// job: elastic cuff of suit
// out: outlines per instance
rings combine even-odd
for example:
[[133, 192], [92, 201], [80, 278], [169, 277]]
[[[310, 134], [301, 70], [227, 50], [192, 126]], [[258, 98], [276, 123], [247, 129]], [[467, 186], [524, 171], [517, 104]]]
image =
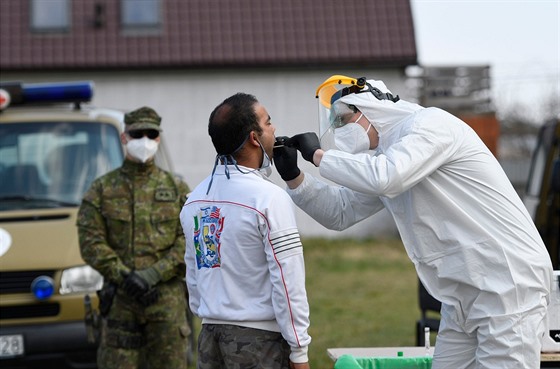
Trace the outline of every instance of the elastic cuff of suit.
[[304, 363], [308, 362], [308, 354], [307, 356], [308, 351], [308, 347], [306, 346], [304, 347], [291, 347], [290, 361], [294, 363]]

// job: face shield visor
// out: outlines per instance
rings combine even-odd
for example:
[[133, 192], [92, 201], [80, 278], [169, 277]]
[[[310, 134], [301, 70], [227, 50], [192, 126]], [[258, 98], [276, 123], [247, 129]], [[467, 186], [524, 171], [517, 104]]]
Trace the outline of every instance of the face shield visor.
[[357, 79], [340, 75], [334, 75], [329, 78], [317, 88], [316, 95], [318, 99], [319, 117], [319, 137], [322, 150], [336, 149], [334, 142], [334, 130], [341, 127], [345, 124], [348, 123], [357, 110], [354, 106], [348, 105], [338, 100], [349, 93], [355, 93], [359, 91], [364, 87], [366, 82], [365, 78], [361, 78]]
[[334, 133], [335, 129], [339, 128], [350, 122], [352, 118], [358, 110], [355, 105], [350, 105], [341, 101], [341, 98], [350, 94], [370, 93], [378, 100], [388, 100], [394, 102], [399, 100], [399, 96], [394, 96], [389, 92], [383, 92], [373, 84], [368, 83], [365, 77], [355, 78], [339, 75], [335, 75], [330, 77], [319, 86], [316, 91], [316, 97], [318, 98], [319, 116], [319, 137], [322, 150], [334, 149], [338, 149], [334, 142]]

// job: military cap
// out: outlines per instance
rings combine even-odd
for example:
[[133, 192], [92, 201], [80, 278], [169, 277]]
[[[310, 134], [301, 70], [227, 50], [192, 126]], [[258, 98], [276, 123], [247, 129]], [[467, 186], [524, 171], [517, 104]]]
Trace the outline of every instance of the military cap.
[[161, 118], [152, 108], [146, 107], [142, 107], [140, 108], [125, 114], [124, 118], [124, 122], [128, 131], [133, 130], [138, 130], [153, 129], [161, 132], [160, 123], [161, 125]]

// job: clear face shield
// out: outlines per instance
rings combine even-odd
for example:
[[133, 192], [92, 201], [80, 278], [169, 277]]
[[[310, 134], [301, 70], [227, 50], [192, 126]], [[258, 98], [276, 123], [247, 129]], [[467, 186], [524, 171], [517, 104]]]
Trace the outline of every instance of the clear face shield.
[[381, 81], [373, 81], [368, 82], [365, 77], [353, 78], [340, 75], [335, 75], [330, 77], [319, 86], [316, 91], [316, 96], [319, 102], [319, 137], [322, 150], [335, 149], [343, 149], [335, 144], [335, 130], [343, 127], [350, 122], [357, 111], [355, 106], [346, 104], [341, 101], [341, 98], [350, 94], [371, 93], [374, 98], [381, 101], [389, 101], [396, 103], [401, 98], [392, 95]]
[[339, 75], [335, 75], [328, 79], [319, 86], [316, 92], [316, 97], [318, 98], [319, 116], [319, 137], [322, 150], [337, 149], [334, 140], [334, 130], [341, 127], [350, 121], [356, 112], [355, 107], [342, 103], [339, 98], [349, 93], [357, 92], [365, 86], [365, 78], [357, 79]]

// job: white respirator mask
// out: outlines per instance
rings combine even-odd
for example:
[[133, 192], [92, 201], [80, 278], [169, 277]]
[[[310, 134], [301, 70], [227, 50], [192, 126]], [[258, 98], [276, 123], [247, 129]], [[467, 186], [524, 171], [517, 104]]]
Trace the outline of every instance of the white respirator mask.
[[370, 141], [368, 133], [372, 126], [370, 123], [366, 131], [360, 124], [356, 123], [362, 118], [363, 114], [361, 114], [359, 118], [354, 122], [348, 123], [338, 128], [334, 129], [334, 143], [339, 150], [352, 154], [365, 153], [370, 149]]
[[145, 136], [139, 139], [132, 139], [127, 142], [126, 147], [128, 154], [134, 158], [144, 163], [145, 163], [155, 155], [158, 149], [159, 142]]

